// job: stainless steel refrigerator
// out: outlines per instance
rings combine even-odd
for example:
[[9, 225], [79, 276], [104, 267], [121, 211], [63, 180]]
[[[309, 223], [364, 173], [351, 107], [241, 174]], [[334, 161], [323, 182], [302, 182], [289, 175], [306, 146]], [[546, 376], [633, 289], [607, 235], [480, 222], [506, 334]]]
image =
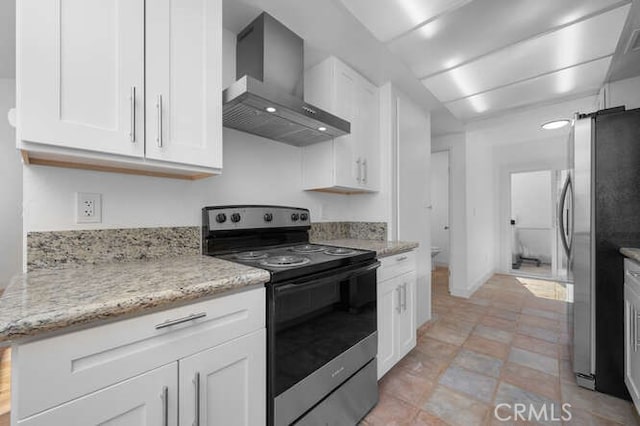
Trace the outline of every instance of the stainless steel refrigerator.
[[569, 280], [573, 282], [573, 306], [572, 313], [573, 347], [572, 364], [579, 385], [629, 400], [629, 396], [624, 381], [624, 346], [623, 257], [619, 252], [620, 247], [640, 247], [640, 109], [628, 110], [620, 107], [576, 116], [569, 143], [569, 171], [561, 196], [558, 215], [561, 240], [568, 258]]

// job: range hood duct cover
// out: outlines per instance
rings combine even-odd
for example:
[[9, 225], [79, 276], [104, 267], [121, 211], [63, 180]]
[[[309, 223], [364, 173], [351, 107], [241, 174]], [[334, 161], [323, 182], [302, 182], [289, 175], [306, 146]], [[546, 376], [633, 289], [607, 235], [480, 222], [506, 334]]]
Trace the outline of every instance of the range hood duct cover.
[[236, 49], [236, 72], [238, 80], [223, 92], [223, 120], [224, 126], [296, 146], [303, 146], [324, 141], [350, 133], [350, 123], [303, 101], [303, 40], [270, 15], [263, 13], [238, 34]]

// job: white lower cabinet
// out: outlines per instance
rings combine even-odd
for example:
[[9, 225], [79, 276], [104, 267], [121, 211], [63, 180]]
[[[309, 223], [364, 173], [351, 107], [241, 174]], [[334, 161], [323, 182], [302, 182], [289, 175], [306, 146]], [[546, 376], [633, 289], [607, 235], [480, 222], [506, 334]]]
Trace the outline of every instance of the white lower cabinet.
[[19, 426], [84, 426], [89, 425], [112, 426], [177, 426], [177, 382], [178, 368], [177, 363], [172, 363], [83, 397], [18, 422]]
[[265, 345], [266, 333], [264, 329], [184, 359], [180, 361], [179, 395], [180, 403], [180, 425], [215, 426], [213, 425], [240, 426], [265, 425], [266, 412], [266, 358]]
[[640, 265], [625, 258], [625, 286], [624, 290], [625, 312], [625, 383], [634, 403], [636, 409], [640, 414], [640, 332], [639, 328], [640, 324]]
[[14, 389], [12, 393], [12, 426], [152, 426], [264, 425], [266, 417], [266, 368], [265, 289], [261, 288], [61, 335], [13, 346], [12, 359]]
[[378, 273], [377, 298], [378, 353], [377, 357], [378, 375], [378, 380], [411, 350], [416, 346], [416, 279], [415, 256], [412, 252], [403, 254], [382, 259], [382, 265]]

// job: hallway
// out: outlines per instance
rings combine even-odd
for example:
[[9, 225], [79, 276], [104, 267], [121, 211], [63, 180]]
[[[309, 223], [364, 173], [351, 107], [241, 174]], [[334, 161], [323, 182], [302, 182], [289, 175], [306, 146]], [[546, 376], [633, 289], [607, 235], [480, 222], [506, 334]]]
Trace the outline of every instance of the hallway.
[[572, 419], [564, 424], [579, 425], [639, 425], [640, 421], [629, 402], [576, 387], [570, 364], [570, 337], [566, 318], [565, 287], [560, 283], [495, 274], [469, 300], [448, 295], [447, 269], [439, 267], [432, 275], [433, 319], [418, 330], [418, 342], [416, 347], [380, 381], [380, 402], [361, 424], [366, 425], [485, 425], [514, 424], [499, 421], [494, 414], [495, 406], [501, 406], [497, 413], [502, 419], [514, 418], [513, 403], [532, 404], [538, 412], [546, 404], [549, 424], [560, 424], [559, 417], [569, 418], [560, 405], [566, 403]]

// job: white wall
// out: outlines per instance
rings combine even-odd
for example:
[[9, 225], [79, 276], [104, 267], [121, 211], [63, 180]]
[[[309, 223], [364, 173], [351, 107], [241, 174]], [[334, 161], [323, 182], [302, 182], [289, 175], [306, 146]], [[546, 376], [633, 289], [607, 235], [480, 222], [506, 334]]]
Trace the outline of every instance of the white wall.
[[449, 241], [450, 231], [443, 229], [449, 225], [449, 150], [432, 153], [431, 158], [430, 186], [431, 192], [431, 236], [432, 246], [437, 247], [442, 251], [431, 261], [441, 265], [449, 265]]
[[451, 170], [450, 175], [451, 179], [449, 183], [451, 192], [450, 229], [450, 273], [449, 286], [451, 294], [462, 295], [467, 294], [467, 236], [466, 205], [467, 201], [466, 188], [466, 137], [465, 133], [456, 134], [432, 138], [432, 152], [448, 150]]
[[497, 212], [496, 207], [497, 200], [494, 183], [494, 164], [492, 144], [493, 140], [485, 138], [477, 132], [467, 132], [466, 165], [467, 163], [466, 180], [467, 202], [466, 206], [467, 234], [467, 292], [471, 293], [481, 286], [495, 271], [495, 258], [497, 238], [495, 217]]
[[604, 97], [603, 108], [609, 108], [624, 105], [629, 109], [640, 108], [640, 76], [635, 77], [606, 84], [603, 89], [604, 93]]
[[8, 124], [7, 113], [9, 109], [15, 107], [15, 79], [0, 79], [0, 197], [1, 201], [0, 208], [0, 288], [6, 287], [11, 276], [21, 270], [22, 260], [22, 185], [21, 162], [19, 154], [15, 147], [15, 129]]

